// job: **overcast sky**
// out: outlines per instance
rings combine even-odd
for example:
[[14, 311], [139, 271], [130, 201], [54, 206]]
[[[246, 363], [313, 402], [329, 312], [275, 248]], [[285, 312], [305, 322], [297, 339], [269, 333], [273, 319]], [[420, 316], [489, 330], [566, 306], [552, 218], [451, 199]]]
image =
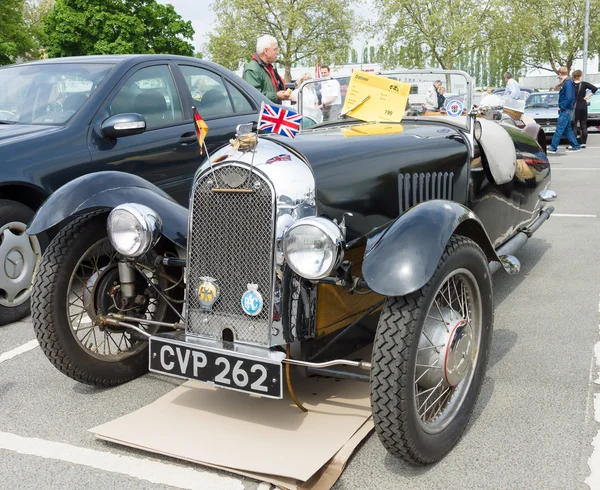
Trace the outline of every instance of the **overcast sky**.
[[[160, 3], [165, 4], [169, 3], [173, 5], [178, 14], [182, 16], [184, 20], [191, 21], [195, 32], [193, 43], [197, 51], [202, 49], [202, 45], [208, 41], [208, 34], [213, 29], [213, 25], [216, 18], [211, 8], [212, 0], [156, 0]], [[359, 0], [352, 3], [356, 5], [354, 9], [358, 16], [370, 18], [370, 6], [371, 0]], [[365, 39], [357, 39], [354, 43], [355, 50], [360, 51]]]

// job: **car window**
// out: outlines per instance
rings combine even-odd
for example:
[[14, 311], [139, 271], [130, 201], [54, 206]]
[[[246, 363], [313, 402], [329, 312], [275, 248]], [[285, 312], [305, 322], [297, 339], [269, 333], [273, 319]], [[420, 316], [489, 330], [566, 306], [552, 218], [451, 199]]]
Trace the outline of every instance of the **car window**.
[[529, 96], [526, 103], [526, 107], [533, 108], [545, 108], [558, 107], [558, 93], [552, 93], [550, 94], [533, 94]]
[[250, 103], [246, 97], [235, 87], [227, 81], [225, 81], [228, 90], [230, 94], [233, 101], [235, 113], [240, 114], [246, 114], [255, 112], [255, 110]]
[[184, 76], [195, 106], [203, 118], [207, 119], [235, 114], [227, 90], [221, 77], [203, 68], [187, 65], [181, 65], [180, 67]]
[[0, 120], [26, 124], [37, 124], [60, 125], [66, 123], [82, 106], [91, 94], [114, 65], [110, 64], [56, 63], [43, 64], [34, 63], [27, 65], [18, 65], [0, 70]]
[[179, 122], [183, 120], [181, 105], [171, 73], [167, 65], [159, 65], [140, 69], [131, 76], [115, 96], [111, 103], [109, 111], [111, 115], [126, 113], [139, 113], [146, 119], [147, 128], [157, 127]]

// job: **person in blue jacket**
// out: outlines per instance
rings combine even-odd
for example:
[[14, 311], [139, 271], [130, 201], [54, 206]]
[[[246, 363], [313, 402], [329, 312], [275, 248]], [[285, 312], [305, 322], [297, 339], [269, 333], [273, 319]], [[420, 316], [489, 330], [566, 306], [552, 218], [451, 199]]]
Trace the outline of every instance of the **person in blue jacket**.
[[560, 67], [558, 73], [558, 78], [561, 80], [559, 96], [559, 112], [557, 126], [549, 148], [546, 153], [557, 153], [557, 148], [563, 133], [572, 145], [565, 151], [572, 152], [576, 152], [580, 151], [580, 145], [577, 140], [572, 128], [571, 121], [572, 111], [574, 110], [575, 98], [575, 85], [572, 79], [568, 78], [568, 69], [565, 67]]

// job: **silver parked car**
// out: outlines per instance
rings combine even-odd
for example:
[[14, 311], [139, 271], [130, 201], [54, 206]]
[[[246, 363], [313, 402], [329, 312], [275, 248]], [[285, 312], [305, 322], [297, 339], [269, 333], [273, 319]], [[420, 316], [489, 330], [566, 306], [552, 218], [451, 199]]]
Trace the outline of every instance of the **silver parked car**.
[[525, 108], [525, 114], [533, 118], [541, 127], [546, 135], [552, 135], [555, 133], [558, 120], [558, 107], [559, 93], [556, 91], [534, 92], [527, 98]]

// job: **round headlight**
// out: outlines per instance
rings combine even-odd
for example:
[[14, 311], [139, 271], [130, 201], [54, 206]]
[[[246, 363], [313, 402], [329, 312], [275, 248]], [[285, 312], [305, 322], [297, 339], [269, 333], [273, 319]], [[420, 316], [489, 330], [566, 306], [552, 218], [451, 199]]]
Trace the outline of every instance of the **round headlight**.
[[339, 227], [329, 219], [318, 217], [308, 217], [297, 221], [289, 227], [285, 233], [283, 241], [283, 251], [285, 258], [292, 270], [302, 277], [313, 280], [324, 278], [339, 266], [343, 258], [344, 237]]
[[142, 255], [150, 250], [160, 237], [162, 226], [161, 218], [150, 208], [139, 204], [127, 203], [115, 207], [108, 216], [107, 225], [108, 236], [111, 243], [116, 250], [121, 254], [130, 257], [137, 257]]

